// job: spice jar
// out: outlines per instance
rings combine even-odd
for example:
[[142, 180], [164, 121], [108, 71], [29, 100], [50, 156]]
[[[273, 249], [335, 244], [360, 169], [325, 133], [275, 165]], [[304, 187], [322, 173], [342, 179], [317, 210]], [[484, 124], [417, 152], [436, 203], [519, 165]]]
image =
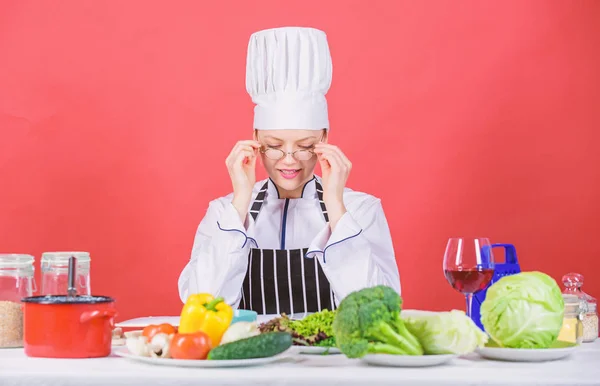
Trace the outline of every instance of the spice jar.
[[0, 348], [17, 347], [23, 347], [23, 313], [21, 299], [32, 295], [35, 290], [34, 271], [34, 256], [23, 254], [0, 254]]
[[584, 281], [583, 275], [576, 273], [568, 273], [562, 278], [565, 289], [562, 293], [576, 296], [585, 302], [585, 312], [583, 315], [583, 342], [592, 342], [598, 338], [599, 323], [597, 311], [597, 300], [593, 297], [583, 291], [582, 288]]
[[562, 326], [557, 339], [560, 341], [577, 344], [581, 344], [583, 340], [583, 317], [585, 310], [585, 302], [576, 295], [563, 294], [564, 303], [565, 307]]
[[595, 341], [598, 337], [599, 333], [599, 318], [597, 312], [597, 303], [595, 298], [593, 301], [589, 300], [587, 304], [588, 309], [584, 316], [583, 321], [583, 342], [587, 342], [586, 343]]
[[78, 295], [91, 295], [90, 278], [90, 254], [87, 252], [46, 252], [42, 254], [41, 264], [42, 278], [42, 295], [67, 295], [68, 285], [68, 272], [69, 258], [73, 256], [77, 259], [76, 275], [75, 282]]

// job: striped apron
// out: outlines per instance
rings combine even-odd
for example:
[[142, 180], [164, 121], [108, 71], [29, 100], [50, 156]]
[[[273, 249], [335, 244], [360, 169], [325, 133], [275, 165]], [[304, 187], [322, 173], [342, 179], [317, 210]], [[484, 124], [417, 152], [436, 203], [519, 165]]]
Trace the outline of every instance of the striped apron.
[[[320, 266], [318, 259], [305, 257], [309, 248], [297, 249], [262, 249], [252, 248], [249, 253], [248, 267], [242, 288], [242, 309], [252, 310], [263, 315], [284, 313], [288, 315], [296, 313], [309, 313], [316, 312], [326, 309], [331, 310], [335, 308], [334, 296], [328, 280]], [[269, 181], [267, 181], [260, 190], [251, 208], [250, 213], [255, 221], [264, 202]], [[323, 198], [323, 189], [319, 181], [315, 180], [317, 193], [324, 219], [328, 223], [328, 217]]]

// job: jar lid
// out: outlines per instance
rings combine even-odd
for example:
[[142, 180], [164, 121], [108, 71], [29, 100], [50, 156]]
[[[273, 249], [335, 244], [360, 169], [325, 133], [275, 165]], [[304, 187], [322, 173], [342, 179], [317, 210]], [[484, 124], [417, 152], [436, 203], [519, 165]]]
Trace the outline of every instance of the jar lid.
[[579, 288], [583, 285], [584, 281], [584, 276], [578, 273], [571, 272], [566, 274], [562, 277], [562, 279], [563, 283], [566, 288], [575, 287]]
[[584, 276], [578, 273], [571, 272], [566, 274], [561, 278], [565, 287], [565, 291], [562, 293], [569, 294], [573, 294], [577, 295], [582, 298], [588, 303], [596, 303], [596, 299], [583, 291], [582, 287], [584, 283]]
[[49, 262], [64, 263], [68, 264], [70, 257], [75, 257], [78, 263], [91, 261], [89, 252], [80, 252], [74, 252], [44, 252], [42, 255], [42, 262]]
[[33, 266], [34, 262], [34, 257], [30, 255], [26, 254], [0, 254], [0, 268], [24, 268], [28, 267]]

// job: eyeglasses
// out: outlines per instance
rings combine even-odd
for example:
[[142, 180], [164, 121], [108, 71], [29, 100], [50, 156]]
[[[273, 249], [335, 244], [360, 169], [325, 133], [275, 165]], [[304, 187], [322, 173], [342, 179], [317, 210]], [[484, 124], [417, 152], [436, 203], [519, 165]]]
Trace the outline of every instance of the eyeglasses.
[[[289, 154], [294, 158], [299, 161], [307, 161], [311, 159], [315, 154], [313, 149], [299, 149], [292, 152], [288, 152], [278, 149], [266, 146], [260, 148], [260, 152], [270, 159], [275, 160], [279, 160], [285, 157]], [[318, 142], [322, 142], [324, 137], [322, 135]]]
[[283, 158], [289, 154], [297, 160], [300, 161], [305, 161], [310, 160], [314, 155], [314, 151], [307, 149], [301, 149], [291, 152], [286, 152], [282, 150], [268, 147], [266, 148], [261, 148], [260, 152], [270, 159], [275, 160], [279, 160]]

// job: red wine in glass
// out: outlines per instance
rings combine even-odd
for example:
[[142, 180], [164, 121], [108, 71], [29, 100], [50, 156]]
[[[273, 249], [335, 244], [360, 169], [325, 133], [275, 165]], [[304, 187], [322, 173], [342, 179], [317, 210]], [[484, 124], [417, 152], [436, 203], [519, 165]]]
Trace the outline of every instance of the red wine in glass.
[[493, 277], [494, 271], [493, 269], [481, 268], [482, 269], [475, 268], [470, 269], [460, 270], [445, 270], [444, 272], [447, 280], [455, 290], [464, 293], [469, 293], [474, 294], [486, 288]]
[[466, 301], [466, 313], [471, 318], [471, 307], [473, 294], [485, 289], [492, 280], [494, 272], [494, 261], [491, 244], [487, 238], [450, 238], [447, 243], [446, 250], [444, 255], [443, 268], [446, 279], [455, 290], [464, 294]]

